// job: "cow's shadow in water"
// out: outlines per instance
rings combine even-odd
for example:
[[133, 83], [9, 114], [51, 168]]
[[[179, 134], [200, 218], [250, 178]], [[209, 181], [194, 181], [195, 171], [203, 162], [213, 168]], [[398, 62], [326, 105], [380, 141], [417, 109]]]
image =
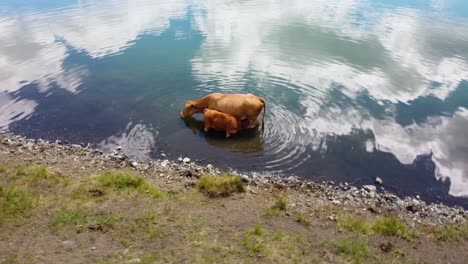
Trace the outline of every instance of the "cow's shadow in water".
[[257, 128], [252, 128], [244, 129], [235, 134], [230, 136], [230, 138], [225, 138], [225, 131], [219, 131], [211, 130], [206, 133], [204, 131], [204, 120], [199, 120], [193, 117], [186, 117], [182, 118], [186, 126], [191, 129], [194, 134], [198, 134], [203, 136], [208, 144], [220, 148], [222, 148], [237, 152], [252, 153], [263, 151], [264, 147], [264, 141], [262, 136], [262, 132]]

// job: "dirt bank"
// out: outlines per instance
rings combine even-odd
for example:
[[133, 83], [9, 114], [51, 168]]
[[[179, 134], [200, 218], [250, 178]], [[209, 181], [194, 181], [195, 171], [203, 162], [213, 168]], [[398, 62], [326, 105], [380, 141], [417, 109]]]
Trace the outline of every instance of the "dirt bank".
[[439, 204], [427, 204], [416, 197], [401, 199], [392, 194], [381, 191], [378, 186], [355, 187], [346, 185], [320, 184], [301, 181], [296, 178], [254, 173], [240, 176], [245, 185], [232, 193], [210, 197], [200, 183], [202, 175], [219, 175], [220, 171], [210, 166], [198, 166], [187, 159], [179, 161], [160, 160], [140, 161], [125, 157], [118, 148], [113, 154], [106, 155], [99, 151], [59, 142], [51, 143], [41, 140], [30, 140], [8, 134], [0, 134], [0, 211], [3, 215], [0, 224], [0, 263], [88, 263], [92, 262], [105, 263], [213, 263], [276, 262], [287, 263], [396, 262], [461, 263], [468, 258], [468, 237], [467, 212], [460, 207], [449, 207]]

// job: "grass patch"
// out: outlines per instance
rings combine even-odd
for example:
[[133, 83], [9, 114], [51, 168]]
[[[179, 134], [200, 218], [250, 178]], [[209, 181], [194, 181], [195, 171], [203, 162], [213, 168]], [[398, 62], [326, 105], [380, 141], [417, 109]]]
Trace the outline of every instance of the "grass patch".
[[[74, 228], [76, 232], [80, 233], [85, 231], [88, 228], [92, 229], [91, 227], [98, 228], [96, 227], [102, 228], [99, 230], [104, 232], [108, 229], [113, 229], [116, 225], [121, 219], [121, 217], [117, 215], [111, 214], [107, 214], [87, 215], [85, 211], [81, 208], [77, 208], [72, 210], [67, 210], [61, 209], [54, 217], [52, 222], [53, 230], [58, 231], [68, 228]], [[88, 226], [86, 225], [91, 224]]]
[[233, 193], [238, 192], [245, 192], [245, 188], [244, 184], [239, 176], [235, 176], [227, 174], [220, 176], [202, 175], [196, 187], [200, 190], [199, 191], [210, 197], [228, 196]]
[[301, 214], [296, 214], [295, 217], [295, 221], [300, 224], [304, 226], [309, 227], [312, 225], [312, 222], [306, 217]]
[[265, 216], [277, 216], [282, 214], [286, 211], [287, 207], [287, 201], [285, 198], [281, 197], [276, 200], [274, 205], [266, 209], [264, 213]]
[[28, 190], [22, 188], [10, 187], [4, 187], [0, 186], [0, 224], [6, 217], [13, 217], [23, 213], [33, 208], [37, 205], [38, 197], [32, 192]]
[[368, 223], [363, 219], [353, 217], [349, 215], [339, 215], [337, 218], [338, 225], [341, 229], [358, 234], [360, 234], [365, 235], [370, 233], [370, 227]]
[[119, 192], [127, 192], [129, 193], [134, 192], [145, 195], [149, 195], [155, 198], [159, 198], [164, 196], [164, 193], [158, 190], [144, 179], [142, 177], [134, 175], [130, 173], [117, 171], [111, 172], [107, 171], [100, 174], [96, 177], [92, 178], [83, 184], [73, 193], [73, 197], [76, 198], [86, 199], [91, 196], [96, 197], [101, 197], [112, 191]]
[[455, 225], [450, 225], [444, 229], [439, 231], [437, 235], [437, 241], [443, 242], [447, 242], [454, 241], [459, 242], [463, 240], [468, 240], [468, 223], [463, 223], [465, 224]]
[[399, 237], [409, 241], [413, 239], [417, 235], [413, 232], [410, 232], [405, 224], [397, 217], [392, 215], [387, 215], [389, 216], [384, 216], [379, 218], [372, 226], [372, 228], [375, 232], [383, 235]]
[[134, 221], [131, 231], [132, 233], [139, 232], [143, 233], [145, 237], [149, 238], [149, 239], [153, 240], [157, 238], [162, 237], [162, 231], [158, 228], [156, 228], [156, 224], [157, 220], [155, 215], [151, 213], [149, 213], [137, 217]]
[[71, 210], [61, 210], [54, 216], [52, 224], [55, 230], [60, 230], [70, 226], [80, 226], [85, 224], [87, 219], [85, 212], [82, 209], [78, 208], [79, 209]]
[[13, 174], [12, 179], [16, 181], [17, 180], [23, 184], [32, 184], [40, 182], [46, 182], [51, 183], [55, 185], [60, 183], [67, 184], [67, 181], [63, 177], [58, 174], [50, 172], [47, 166], [41, 165], [29, 165], [31, 166], [20, 167], [14, 170]]
[[0, 165], [0, 173], [3, 173], [7, 172], [8, 169], [6, 169], [8, 168], [2, 165]]
[[354, 263], [362, 263], [371, 256], [371, 251], [367, 244], [367, 243], [358, 240], [352, 239], [346, 239], [334, 243], [334, 246], [339, 250], [339, 254], [345, 257]]
[[253, 256], [257, 256], [264, 252], [265, 246], [265, 241], [264, 236], [266, 235], [266, 231], [260, 223], [257, 223], [255, 227], [253, 228], [247, 229], [244, 236], [244, 245], [248, 251], [249, 254]]

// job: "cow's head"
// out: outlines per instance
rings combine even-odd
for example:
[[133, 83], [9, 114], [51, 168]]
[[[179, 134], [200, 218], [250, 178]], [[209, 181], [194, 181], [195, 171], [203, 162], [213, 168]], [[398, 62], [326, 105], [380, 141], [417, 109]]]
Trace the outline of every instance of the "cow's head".
[[196, 113], [203, 112], [204, 109], [198, 108], [196, 106], [193, 101], [187, 101], [181, 113], [180, 114], [182, 118], [186, 117], [191, 116]]

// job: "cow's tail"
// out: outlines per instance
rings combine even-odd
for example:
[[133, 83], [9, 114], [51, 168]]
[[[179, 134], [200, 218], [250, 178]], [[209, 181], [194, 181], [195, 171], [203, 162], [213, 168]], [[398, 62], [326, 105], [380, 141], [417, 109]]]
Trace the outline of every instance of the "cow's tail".
[[266, 100], [262, 97], [258, 97], [258, 98], [261, 102], [263, 105], [263, 110], [262, 125], [262, 133], [264, 130], [265, 122], [266, 106]]

